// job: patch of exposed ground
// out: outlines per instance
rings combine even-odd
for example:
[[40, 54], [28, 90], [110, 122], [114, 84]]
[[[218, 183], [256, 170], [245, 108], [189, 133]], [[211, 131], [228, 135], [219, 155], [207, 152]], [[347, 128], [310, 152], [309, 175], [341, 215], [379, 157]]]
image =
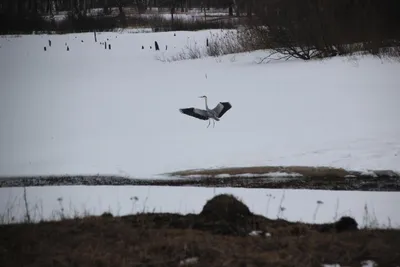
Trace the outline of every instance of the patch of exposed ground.
[[267, 174], [274, 173], [278, 173], [287, 174], [287, 177], [291, 177], [293, 175], [299, 174], [303, 176], [316, 178], [323, 177], [328, 177], [343, 178], [349, 175], [354, 175], [355, 172], [345, 170], [341, 168], [323, 167], [295, 166], [255, 166], [251, 167], [244, 167], [224, 168], [210, 169], [190, 170], [186, 170], [174, 172], [168, 175], [174, 176], [178, 176], [183, 177], [193, 175], [200, 175], [210, 177], [214, 177], [225, 174], [238, 176], [248, 174], [263, 175], [267, 176]]
[[292, 166], [260, 166], [258, 167], [229, 168], [194, 170], [186, 170], [165, 174], [166, 178], [159, 179], [137, 178], [131, 178], [116, 176], [107, 176], [103, 175], [91, 176], [45, 176], [23, 177], [6, 177], [0, 178], [0, 187], [42, 186], [57, 185], [122, 185], [187, 186], [212, 187], [233, 187], [256, 188], [276, 188], [299, 189], [344, 190], [375, 191], [400, 191], [400, 174], [396, 172], [388, 170], [375, 170], [366, 172], [352, 171], [338, 168], [322, 167]]
[[281, 188], [304, 189], [343, 190], [378, 191], [400, 191], [400, 173], [389, 170], [372, 170], [364, 172], [347, 170], [341, 168], [323, 167], [295, 166], [255, 166], [253, 167], [221, 168], [215, 169], [186, 170], [169, 173], [170, 177], [185, 179], [185, 182], [189, 181], [194, 184], [196, 183], [213, 186], [224, 186], [262, 188]]
[[[0, 266], [97, 266], [131, 266], [173, 267], [182, 266], [215, 266], [249, 267], [268, 266], [318, 266], [336, 263], [345, 266], [361, 266], [360, 261], [373, 260], [380, 266], [398, 266], [400, 262], [400, 253], [398, 249], [400, 242], [400, 230], [357, 230], [351, 217], [343, 224], [316, 225], [290, 222], [282, 220], [272, 220], [253, 214], [242, 204], [228, 195], [220, 195], [207, 202], [200, 214], [181, 215], [177, 214], [142, 214], [119, 217], [108, 215], [34, 224], [0, 225]], [[259, 230], [263, 234], [254, 236], [249, 234], [253, 230]]]

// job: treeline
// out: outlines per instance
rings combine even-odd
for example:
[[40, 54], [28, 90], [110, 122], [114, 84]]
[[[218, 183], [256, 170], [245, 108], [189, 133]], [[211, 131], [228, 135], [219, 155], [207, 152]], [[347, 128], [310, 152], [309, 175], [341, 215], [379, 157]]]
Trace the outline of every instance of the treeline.
[[[91, 9], [98, 9], [100, 8], [106, 10], [113, 7], [129, 7], [138, 8], [140, 11], [152, 9], [153, 7], [162, 8], [181, 8], [184, 10], [195, 8], [204, 8], [208, 9], [213, 8], [228, 8], [236, 5], [236, 0], [157, 0], [78, 0], [0, 0], [0, 13], [3, 14], [13, 15], [30, 14], [51, 14], [66, 11], [83, 11], [85, 12]], [[240, 2], [245, 2], [242, 0], [237, 0]]]
[[[400, 41], [400, 0], [129, 0], [0, 0], [0, 33], [21, 33], [41, 30], [63, 32], [101, 30], [109, 30], [117, 27], [136, 26], [149, 26], [156, 30], [195, 30], [213, 28], [234, 28], [238, 20], [213, 20], [209, 22], [205, 20], [187, 21], [174, 17], [175, 13], [188, 11], [193, 8], [201, 8], [204, 12], [212, 8], [225, 8], [227, 15], [241, 17], [240, 23], [245, 27], [245, 31], [239, 32], [240, 50], [273, 49], [285, 58], [295, 57], [307, 60], [311, 58], [350, 54], [356, 51], [367, 51], [378, 56], [383, 51], [394, 53], [399, 53]], [[156, 8], [163, 8], [172, 15], [169, 20], [161, 16], [146, 17], [126, 15], [126, 11], [134, 9], [140, 13], [145, 13]], [[63, 21], [56, 21], [52, 15], [60, 12], [67, 12], [67, 19]], [[50, 15], [51, 20], [43, 20], [44, 15]], [[109, 16], [112, 8], [118, 12], [113, 15]], [[96, 15], [90, 12], [96, 8]]]
[[[219, 20], [221, 21], [191, 21], [175, 18], [173, 15], [179, 12], [186, 12], [194, 8], [199, 8], [204, 11], [211, 8], [233, 8], [235, 0], [128, 0], [11, 0], [0, 0], [0, 34], [29, 33], [34, 31], [39, 32], [56, 32], [61, 33], [98, 30], [103, 31], [127, 27], [150, 27], [156, 30], [196, 30], [216, 28], [231, 28], [235, 26], [233, 21]], [[143, 17], [135, 16], [136, 13], [142, 14], [147, 12], [156, 11], [154, 8], [161, 8], [165, 12], [171, 13], [171, 19], [166, 19], [161, 16]], [[68, 15], [61, 20], [55, 16], [59, 14]]]

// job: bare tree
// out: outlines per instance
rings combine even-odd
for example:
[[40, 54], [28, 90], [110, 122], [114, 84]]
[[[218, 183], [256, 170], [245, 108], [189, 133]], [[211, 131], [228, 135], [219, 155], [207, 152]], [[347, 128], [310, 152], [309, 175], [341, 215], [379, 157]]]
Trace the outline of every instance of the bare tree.
[[145, 13], [149, 5], [149, 1], [147, 0], [135, 0], [134, 2], [137, 10], [139, 14], [141, 14]]
[[110, 12], [109, 6], [108, 4], [108, 0], [102, 0], [104, 1], [103, 4], [103, 13], [105, 14], [109, 14]]
[[254, 0], [248, 0], [246, 1], [247, 17], [252, 18], [253, 10]]
[[172, 3], [170, 10], [171, 16], [171, 23], [173, 26], [174, 22], [175, 6], [176, 2], [177, 1], [173, 0]]
[[239, 17], [240, 15], [239, 7], [237, 3], [237, 0], [233, 0], [233, 7], [236, 13], [236, 16]]
[[121, 24], [124, 26], [126, 26], [126, 16], [124, 11], [124, 7], [125, 3], [124, 0], [116, 0], [116, 4], [119, 10], [119, 15], [118, 15], [121, 21]]
[[324, 1], [304, 0], [295, 1], [289, 0], [282, 0], [268, 3], [267, 8], [257, 8], [255, 9], [259, 19], [258, 24], [253, 24], [249, 27], [252, 32], [251, 36], [257, 36], [257, 41], [264, 45], [264, 47], [274, 51], [261, 61], [270, 60], [297, 58], [305, 60], [309, 60], [313, 58], [320, 58], [328, 56], [335, 55], [334, 43], [331, 38], [331, 28], [327, 26], [328, 17], [322, 11], [320, 3]]

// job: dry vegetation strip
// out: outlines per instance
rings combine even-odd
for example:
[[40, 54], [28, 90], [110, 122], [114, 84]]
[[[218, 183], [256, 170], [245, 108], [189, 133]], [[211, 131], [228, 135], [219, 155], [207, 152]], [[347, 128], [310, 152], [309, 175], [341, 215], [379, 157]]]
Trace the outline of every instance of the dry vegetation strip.
[[77, 176], [7, 177], [0, 177], [0, 187], [48, 186], [55, 185], [130, 185], [179, 186], [222, 187], [267, 188], [317, 189], [324, 190], [351, 190], [374, 191], [400, 191], [400, 173], [389, 170], [376, 170], [365, 173], [361, 172], [328, 167], [286, 166], [258, 166], [254, 167], [245, 167], [212, 169], [186, 170], [164, 174], [170, 177], [169, 179], [161, 179], [137, 178], [133, 179], [125, 177], [100, 175], [96, 176]]
[[336, 190], [355, 190], [378, 191], [400, 191], [400, 173], [389, 170], [372, 170], [367, 173], [358, 171], [347, 170], [339, 168], [325, 167], [295, 166], [256, 166], [254, 167], [244, 167], [194, 170], [187, 170], [179, 171], [167, 174], [178, 179], [171, 179], [168, 183], [176, 185], [220, 186], [224, 187], [228, 186], [254, 188], [282, 188], [305, 189]]
[[[273, 220], [254, 214], [234, 196], [223, 194], [208, 200], [200, 214], [181, 215], [177, 214], [139, 214], [120, 217], [114, 217], [110, 214], [51, 222], [43, 222], [36, 224], [17, 224], [0, 226], [0, 266], [117, 266], [121, 267], [130, 266], [182, 266], [181, 262], [191, 259], [191, 266], [250, 266], [254, 267], [259, 266], [320, 266], [324, 263], [337, 263], [356, 266], [363, 260], [373, 260], [382, 266], [394, 266], [400, 262], [398, 247], [400, 243], [400, 230], [358, 230], [356, 221], [349, 217], [343, 217], [333, 224], [314, 225], [290, 222], [283, 220]], [[249, 236], [250, 231], [256, 229], [271, 235]]]
[[295, 166], [255, 166], [253, 167], [248, 167], [226, 168], [213, 169], [197, 170], [187, 170], [170, 173], [173, 176], [202, 175], [209, 176], [214, 176], [222, 174], [238, 175], [243, 174], [251, 173], [252, 174], [261, 174], [279, 172], [291, 173], [295, 173], [300, 174], [304, 176], [317, 178], [318, 177], [335, 176], [339, 178], [343, 178], [347, 175], [349, 175], [352, 173], [341, 168], [321, 167]]
[[189, 229], [168, 229], [168, 225], [155, 230], [144, 225], [134, 225], [128, 220], [121, 218], [90, 217], [82, 219], [47, 223], [0, 226], [0, 266], [87, 266], [117, 266], [121, 267], [130, 266], [179, 266], [180, 261], [195, 257], [199, 260], [189, 266], [278, 266], [321, 266], [321, 263], [340, 263], [346, 266], [360, 266], [360, 261], [369, 259], [375, 261], [382, 266], [395, 266], [400, 263], [400, 255], [398, 248], [400, 241], [400, 231], [393, 230], [348, 232], [339, 234], [335, 233], [320, 233], [313, 231], [306, 232], [301, 235], [278, 235], [274, 234], [270, 237], [262, 237], [222, 235], [217, 235], [209, 232]]

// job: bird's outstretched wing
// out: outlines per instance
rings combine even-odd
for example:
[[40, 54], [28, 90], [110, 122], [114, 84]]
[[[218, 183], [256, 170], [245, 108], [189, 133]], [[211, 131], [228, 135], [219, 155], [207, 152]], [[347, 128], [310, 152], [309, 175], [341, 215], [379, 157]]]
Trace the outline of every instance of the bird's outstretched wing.
[[193, 108], [187, 108], [179, 109], [181, 113], [197, 118], [203, 120], [207, 120], [210, 118], [207, 116], [207, 112], [204, 110], [199, 109], [195, 108], [191, 107]]
[[213, 110], [215, 111], [218, 117], [219, 118], [221, 118], [230, 108], [231, 110], [232, 105], [228, 102], [220, 102]]

